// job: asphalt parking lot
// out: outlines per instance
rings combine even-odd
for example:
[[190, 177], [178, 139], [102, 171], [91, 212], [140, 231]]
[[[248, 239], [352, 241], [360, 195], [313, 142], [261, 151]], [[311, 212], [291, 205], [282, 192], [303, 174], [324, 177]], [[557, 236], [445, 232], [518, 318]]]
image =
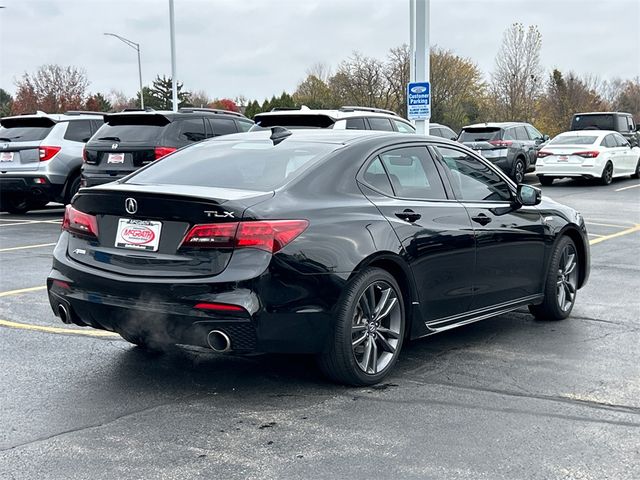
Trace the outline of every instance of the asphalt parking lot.
[[408, 344], [387, 382], [372, 388], [347, 388], [325, 382], [309, 358], [297, 356], [227, 357], [184, 351], [158, 356], [147, 355], [113, 334], [63, 325], [51, 312], [43, 285], [51, 263], [50, 256], [60, 229], [62, 209], [55, 206], [21, 216], [0, 214], [0, 479], [136, 478], [276, 478], [627, 479], [640, 477], [640, 183], [625, 178], [605, 187], [562, 181], [543, 189], [544, 194], [578, 209], [585, 216], [592, 244], [592, 271], [589, 284], [580, 292], [571, 318], [557, 323], [536, 322], [526, 309]]

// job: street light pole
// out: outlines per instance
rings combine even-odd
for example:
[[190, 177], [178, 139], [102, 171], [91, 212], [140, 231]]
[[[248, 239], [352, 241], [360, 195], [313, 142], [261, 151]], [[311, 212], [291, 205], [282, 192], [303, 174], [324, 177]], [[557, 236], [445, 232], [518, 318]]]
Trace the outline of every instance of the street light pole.
[[142, 79], [141, 63], [140, 50], [140, 45], [119, 35], [112, 33], [104, 33], [105, 36], [112, 36], [118, 39], [124, 43], [137, 51], [139, 77], [140, 99], [141, 109], [144, 110], [144, 101]]
[[175, 33], [174, 10], [174, 0], [169, 0], [170, 33], [171, 60], [172, 82], [172, 95], [173, 111], [177, 113], [178, 109], [177, 80], [176, 73], [176, 63], [175, 40]]

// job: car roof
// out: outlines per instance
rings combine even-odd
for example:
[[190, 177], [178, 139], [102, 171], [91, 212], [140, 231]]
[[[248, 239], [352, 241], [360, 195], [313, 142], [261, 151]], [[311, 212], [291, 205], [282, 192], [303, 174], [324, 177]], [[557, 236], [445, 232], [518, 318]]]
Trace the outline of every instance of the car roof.
[[487, 128], [485, 127], [494, 128], [506, 128], [523, 125], [529, 125], [525, 122], [487, 122], [485, 123], [481, 123], [464, 126], [463, 129], [476, 128]]
[[106, 113], [102, 114], [97, 112], [88, 112], [74, 111], [73, 113], [57, 114], [49, 114], [38, 110], [35, 114], [26, 114], [3, 117], [2, 120], [12, 119], [11, 120], [35, 118], [47, 118], [54, 122], [58, 122], [88, 119], [95, 119], [102, 120]]
[[319, 115], [324, 115], [336, 120], [347, 118], [367, 116], [368, 117], [380, 117], [387, 118], [391, 117], [402, 121], [407, 122], [407, 120], [401, 117], [394, 112], [387, 110], [366, 107], [348, 106], [342, 107], [338, 109], [311, 109], [303, 105], [300, 109], [286, 109], [269, 111], [256, 114], [255, 118], [261, 117], [272, 116]]
[[624, 115], [631, 115], [630, 113], [624, 112], [616, 112], [609, 111], [605, 112], [590, 112], [574, 113], [573, 116], [594, 115], [611, 115], [615, 114]]
[[191, 115], [201, 115], [209, 117], [221, 116], [229, 116], [240, 119], [251, 121], [239, 112], [235, 112], [223, 110], [200, 108], [181, 108], [176, 112], [169, 110], [127, 110], [119, 112], [107, 113], [105, 115], [105, 120], [107, 117], [124, 116], [134, 116], [138, 117], [143, 116], [162, 116], [171, 121], [177, 118], [187, 117]]

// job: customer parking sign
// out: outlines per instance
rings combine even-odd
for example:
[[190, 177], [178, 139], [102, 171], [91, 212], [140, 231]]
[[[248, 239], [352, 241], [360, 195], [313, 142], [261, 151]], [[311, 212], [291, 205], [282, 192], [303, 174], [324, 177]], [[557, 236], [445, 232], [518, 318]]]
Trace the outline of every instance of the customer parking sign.
[[408, 84], [407, 91], [408, 120], [425, 120], [429, 119], [431, 115], [430, 108], [430, 82], [413, 82]]

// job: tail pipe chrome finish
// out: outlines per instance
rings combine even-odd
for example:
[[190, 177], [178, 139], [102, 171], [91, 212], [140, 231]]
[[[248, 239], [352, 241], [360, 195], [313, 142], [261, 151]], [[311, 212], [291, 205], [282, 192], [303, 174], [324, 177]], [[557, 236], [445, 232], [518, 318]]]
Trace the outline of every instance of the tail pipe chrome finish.
[[231, 349], [231, 340], [227, 334], [219, 330], [212, 330], [207, 337], [207, 343], [212, 350], [218, 353], [222, 353], [227, 352]]

